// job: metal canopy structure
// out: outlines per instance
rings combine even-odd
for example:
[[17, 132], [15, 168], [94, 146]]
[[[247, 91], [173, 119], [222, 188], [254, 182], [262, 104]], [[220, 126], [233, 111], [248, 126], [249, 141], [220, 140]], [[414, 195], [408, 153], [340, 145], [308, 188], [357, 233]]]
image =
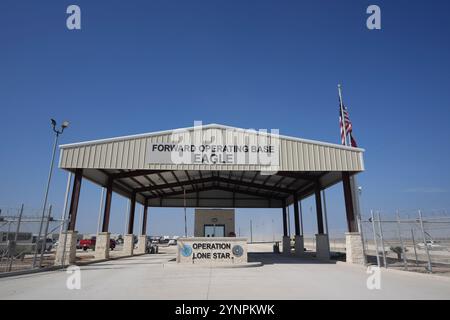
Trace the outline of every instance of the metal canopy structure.
[[[127, 232], [124, 236], [124, 249], [126, 254], [132, 255], [134, 247], [134, 225], [136, 204], [141, 203], [144, 208], [142, 217], [138, 252], [146, 253], [146, 227], [148, 207], [262, 208], [282, 208], [283, 234], [283, 249], [288, 255], [291, 251], [288, 224], [287, 206], [293, 204], [295, 232], [295, 252], [300, 256], [304, 254], [302, 218], [300, 200], [311, 195], [315, 196], [317, 222], [316, 253], [318, 257], [329, 257], [329, 247], [326, 223], [322, 209], [324, 202], [321, 191], [330, 186], [342, 181], [345, 202], [348, 231], [346, 239], [350, 245], [347, 249], [348, 261], [359, 261], [362, 254], [355, 254], [362, 249], [355, 210], [358, 206], [353, 175], [364, 170], [363, 149], [279, 135], [275, 133], [259, 132], [214, 124], [203, 126], [77, 143], [60, 146], [60, 168], [70, 172], [69, 179], [74, 175], [72, 191], [69, 207], [69, 222], [66, 235], [70, 238], [69, 262], [75, 261], [76, 243], [76, 222], [81, 186], [84, 178], [107, 189], [104, 201], [103, 223], [97, 239], [96, 252], [103, 258], [109, 258], [109, 226], [112, 194], [116, 192], [130, 199]], [[65, 249], [60, 249], [57, 257], [65, 255]]]
[[[106, 187], [115, 192], [150, 207], [217, 207], [250, 208], [281, 208], [314, 194], [317, 189], [324, 189], [343, 180], [343, 174], [347, 173], [351, 175], [364, 170], [363, 157], [363, 149], [285, 136], [276, 136], [279, 141], [279, 165], [275, 168], [254, 164], [173, 164], [148, 162], [148, 147], [153, 143], [169, 143], [175, 133], [182, 132], [194, 136], [199, 127], [187, 128], [70, 144], [60, 146], [61, 150], [59, 167], [74, 173], [79, 172], [85, 178], [99, 185]], [[258, 136], [243, 129], [214, 124], [201, 126], [203, 137], [210, 141], [220, 141], [231, 129], [236, 135], [235, 140], [242, 143], [259, 140]], [[271, 138], [271, 134], [266, 135]]]

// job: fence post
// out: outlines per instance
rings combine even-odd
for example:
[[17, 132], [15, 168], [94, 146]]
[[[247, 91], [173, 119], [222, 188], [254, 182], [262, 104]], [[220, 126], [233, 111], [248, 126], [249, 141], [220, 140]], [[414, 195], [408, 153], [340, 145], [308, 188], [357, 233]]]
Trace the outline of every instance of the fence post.
[[376, 254], [377, 262], [378, 267], [380, 267], [380, 259], [379, 255], [378, 244], [376, 230], [374, 217], [373, 210], [371, 210], [371, 219], [373, 231], [374, 240], [375, 244], [375, 250]]
[[399, 210], [396, 211], [397, 219], [397, 224], [398, 234], [402, 250], [402, 254], [405, 270], [408, 270], [406, 255], [406, 248], [405, 248], [401, 234], [401, 228], [400, 219]]
[[[20, 227], [23, 213], [24, 209], [24, 204], [22, 204], [20, 209], [19, 214], [14, 240], [14, 245], [17, 249], [18, 234], [20, 231]], [[14, 258], [12, 252], [9, 252], [9, 262], [8, 271], [11, 271]]]
[[382, 249], [382, 253], [384, 266], [386, 268], [388, 267], [386, 259], [385, 249], [384, 244], [383, 231], [381, 223], [381, 218], [380, 213], [381, 212], [377, 211], [378, 221], [378, 225], [380, 233], [380, 237]]
[[362, 218], [359, 211], [356, 217], [359, 231], [361, 238], [362, 246], [364, 261], [364, 265], [367, 265], [367, 255], [366, 251], [364, 238], [363, 231]]
[[[10, 231], [11, 223], [10, 221], [6, 220], [6, 225], [7, 223], [8, 227], [6, 234], [6, 244], [7, 246], [5, 250], [7, 254], [9, 251], [9, 245], [8, 243], [9, 239], [9, 235]], [[4, 253], [0, 255], [0, 267], [2, 263], [3, 261], [3, 259], [5, 255]], [[6, 254], [6, 259], [5, 270], [7, 270], [8, 263], [9, 259], [7, 255]]]
[[414, 249], [415, 257], [416, 266], [418, 266], [418, 259], [416, 247], [414, 233], [413, 229], [411, 227], [411, 232], [413, 244]]
[[432, 272], [432, 268], [431, 259], [428, 248], [428, 244], [427, 246], [425, 231], [423, 221], [421, 210], [418, 210], [420, 223], [423, 240], [427, 256], [428, 263], [428, 267], [427, 269], [431, 274]]
[[42, 262], [44, 254], [46, 247], [47, 236], [50, 219], [51, 219], [52, 205], [50, 205], [47, 218], [46, 225], [44, 233], [44, 237], [42, 241], [40, 257], [39, 263], [39, 267], [42, 267]]

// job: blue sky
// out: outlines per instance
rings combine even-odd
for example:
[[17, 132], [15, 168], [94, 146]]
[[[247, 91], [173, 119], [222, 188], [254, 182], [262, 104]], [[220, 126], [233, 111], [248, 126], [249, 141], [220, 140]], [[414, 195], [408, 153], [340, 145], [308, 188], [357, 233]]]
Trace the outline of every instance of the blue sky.
[[[449, 21], [450, 3], [446, 1], [247, 1], [196, 1], [83, 1], [43, 1], [3, 0], [0, 4], [0, 106], [2, 123], [0, 142], [0, 208], [13, 208], [25, 203], [28, 208], [38, 209], [42, 204], [51, 148], [52, 134], [48, 118], [70, 119], [71, 125], [60, 141], [66, 143], [190, 126], [197, 120], [246, 128], [279, 128], [281, 134], [339, 143], [337, 84], [342, 83], [356, 139], [365, 150], [366, 171], [358, 179], [363, 188], [362, 203], [365, 214], [371, 208], [391, 212], [398, 208], [409, 212], [421, 208], [427, 210], [450, 210], [450, 140], [450, 64]], [[80, 232], [96, 232], [100, 188], [84, 182], [77, 225]], [[272, 237], [272, 218], [276, 234], [281, 231], [280, 210], [239, 210], [237, 225], [243, 235], [247, 233], [250, 218], [258, 223], [261, 234]], [[149, 228], [151, 234], [182, 234], [183, 226], [182, 209], [150, 209]], [[327, 192], [330, 230], [345, 230], [345, 217], [341, 184]], [[56, 169], [50, 193], [50, 200], [59, 216], [63, 203], [66, 174]], [[124, 232], [126, 200], [117, 196], [113, 200], [112, 232]], [[66, 27], [66, 9], [69, 4], [80, 5], [82, 13], [82, 31], [69, 31]], [[366, 7], [371, 4], [380, 5], [382, 15], [382, 30], [370, 31], [366, 28]], [[305, 211], [305, 231], [313, 233], [315, 228], [313, 201], [307, 199], [303, 204]], [[194, 215], [189, 211], [190, 224]]]

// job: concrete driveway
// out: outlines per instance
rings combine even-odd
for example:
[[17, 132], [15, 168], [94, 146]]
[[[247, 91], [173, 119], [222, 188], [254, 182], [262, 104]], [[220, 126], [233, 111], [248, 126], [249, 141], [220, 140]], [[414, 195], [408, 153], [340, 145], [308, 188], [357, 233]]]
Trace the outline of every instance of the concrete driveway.
[[70, 275], [61, 270], [0, 279], [0, 299], [450, 299], [450, 282], [448, 278], [396, 271], [381, 271], [381, 290], [368, 290], [366, 283], [368, 276], [365, 268], [338, 263], [319, 263], [315, 261], [302, 261], [292, 257], [285, 257], [268, 253], [252, 254], [252, 259], [265, 262], [262, 267], [246, 268], [222, 268], [188, 267], [177, 265], [174, 261], [174, 251], [161, 254], [140, 256], [98, 263], [81, 267], [81, 289], [68, 290], [65, 283]]

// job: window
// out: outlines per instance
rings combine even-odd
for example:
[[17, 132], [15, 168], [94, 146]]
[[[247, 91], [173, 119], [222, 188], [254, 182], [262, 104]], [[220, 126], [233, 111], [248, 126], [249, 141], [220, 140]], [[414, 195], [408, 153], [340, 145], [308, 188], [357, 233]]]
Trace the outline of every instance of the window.
[[221, 224], [223, 225], [204, 225], [204, 237], [224, 237], [225, 235], [225, 225]]

